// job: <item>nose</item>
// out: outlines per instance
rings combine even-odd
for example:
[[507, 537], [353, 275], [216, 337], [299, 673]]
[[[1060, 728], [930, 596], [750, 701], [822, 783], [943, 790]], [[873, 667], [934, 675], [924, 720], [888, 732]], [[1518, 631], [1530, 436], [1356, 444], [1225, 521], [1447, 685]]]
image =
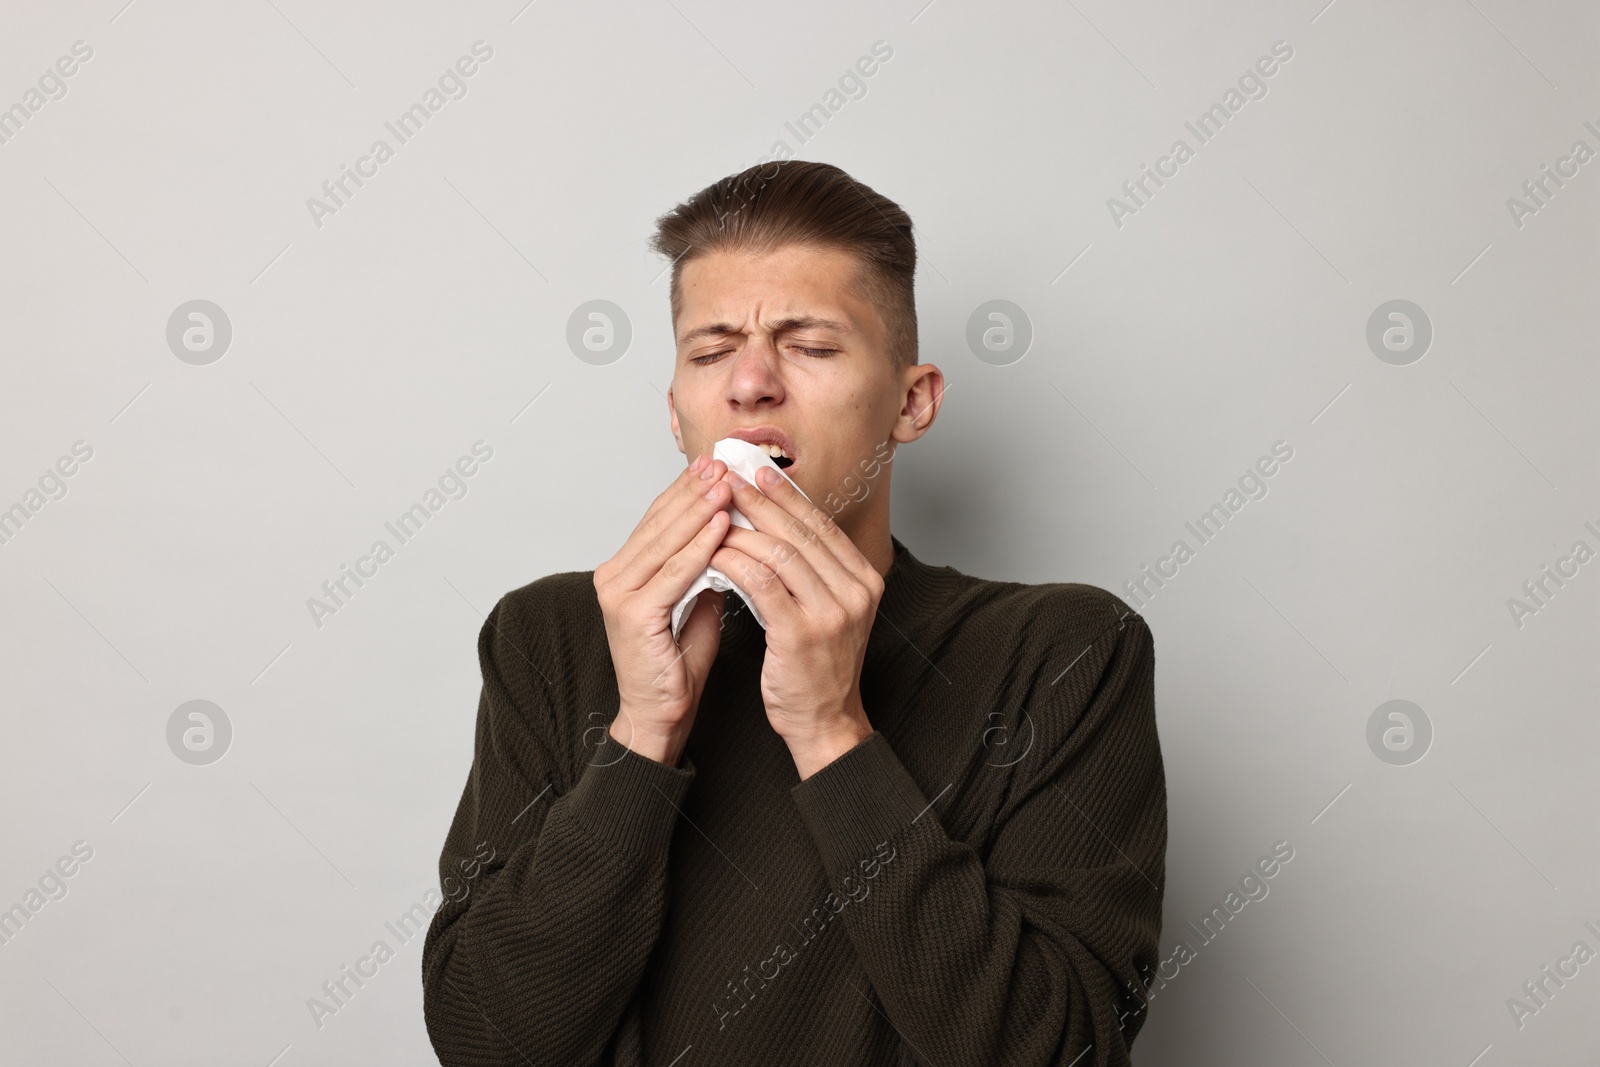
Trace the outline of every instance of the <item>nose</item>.
[[771, 338], [757, 334], [752, 336], [733, 358], [732, 372], [728, 379], [726, 393], [729, 404], [735, 408], [752, 408], [780, 403], [785, 398], [780, 366], [781, 358]]

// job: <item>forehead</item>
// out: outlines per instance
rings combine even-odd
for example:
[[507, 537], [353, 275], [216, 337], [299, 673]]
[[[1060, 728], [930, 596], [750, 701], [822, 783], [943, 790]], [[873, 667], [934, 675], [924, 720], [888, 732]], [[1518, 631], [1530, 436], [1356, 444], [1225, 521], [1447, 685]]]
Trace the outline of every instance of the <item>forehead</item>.
[[842, 249], [787, 245], [771, 252], [721, 251], [708, 253], [687, 262], [680, 275], [680, 313], [676, 324], [679, 338], [706, 324], [725, 322], [741, 329], [754, 316], [762, 323], [797, 317], [837, 320], [865, 335], [874, 337], [879, 324], [874, 307], [851, 290], [860, 263], [855, 255]]

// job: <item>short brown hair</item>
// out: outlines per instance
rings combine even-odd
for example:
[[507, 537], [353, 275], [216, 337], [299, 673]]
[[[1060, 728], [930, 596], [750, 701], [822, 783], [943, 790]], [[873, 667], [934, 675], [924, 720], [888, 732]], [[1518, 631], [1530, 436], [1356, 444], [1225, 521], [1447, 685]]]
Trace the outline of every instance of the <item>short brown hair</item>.
[[759, 164], [713, 183], [660, 217], [651, 248], [672, 260], [670, 305], [674, 325], [681, 310], [680, 274], [686, 263], [715, 250], [767, 252], [792, 244], [837, 248], [854, 254], [860, 266], [849, 288], [878, 308], [887, 329], [890, 351], [897, 368], [917, 363], [918, 341], [914, 293], [916, 255], [911, 219], [896, 203], [853, 179], [840, 168], [819, 161], [783, 160]]

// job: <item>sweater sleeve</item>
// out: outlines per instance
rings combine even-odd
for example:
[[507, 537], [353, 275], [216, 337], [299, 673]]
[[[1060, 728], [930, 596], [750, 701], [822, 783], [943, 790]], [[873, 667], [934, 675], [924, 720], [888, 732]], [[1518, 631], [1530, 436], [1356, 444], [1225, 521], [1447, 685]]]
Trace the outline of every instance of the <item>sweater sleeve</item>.
[[[1145, 620], [1133, 615], [1104, 629], [1087, 648], [1060, 650], [1028, 694], [1030, 753], [1008, 769], [1016, 775], [982, 853], [946, 835], [938, 815], [940, 796], [927, 797], [878, 731], [791, 790], [835, 890], [846, 899], [839, 910], [871, 988], [900, 1038], [908, 1062], [946, 1067], [1005, 1064], [1009, 1067], [1126, 1067], [1130, 1044], [1144, 1021], [1142, 976], [1157, 963], [1166, 836], [1166, 792], [1154, 715], [1152, 638]], [[978, 773], [1003, 773], [987, 765]]]
[[562, 684], [585, 667], [555, 634], [561, 611], [536, 604], [518, 609], [509, 595], [489, 615], [479, 635], [479, 653], [483, 682], [477, 715], [474, 760], [438, 864], [444, 903], [434, 915], [423, 948], [424, 1019], [436, 1054], [445, 1067], [517, 1063], [597, 1065], [605, 1054], [659, 936], [666, 911], [668, 849], [681, 802], [696, 772], [691, 761], [672, 768], [620, 746], [598, 722], [584, 734], [592, 744], [587, 761], [574, 772], [569, 724], [579, 719]]

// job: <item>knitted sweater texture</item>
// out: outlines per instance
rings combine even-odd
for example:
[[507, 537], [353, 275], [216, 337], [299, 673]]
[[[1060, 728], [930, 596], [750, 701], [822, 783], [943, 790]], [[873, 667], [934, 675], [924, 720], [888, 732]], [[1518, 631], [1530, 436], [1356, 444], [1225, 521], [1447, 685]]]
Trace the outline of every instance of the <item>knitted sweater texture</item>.
[[422, 960], [426, 1027], [442, 1065], [654, 1066], [1106, 1067], [1131, 1063], [1129, 1049], [1145, 1018], [1142, 978], [1157, 966], [1167, 826], [1165, 781], [1154, 716], [1154, 651], [1148, 624], [1115, 596], [1089, 584], [992, 582], [920, 562], [899, 539], [865, 655], [860, 693], [874, 733], [805, 781], [766, 717], [759, 689], [766, 634], [730, 593], [720, 647], [678, 767], [644, 758], [609, 737], [619, 694], [590, 571], [551, 575], [505, 595], [486, 619], [477, 643], [483, 678], [473, 763], [439, 862], [443, 903], [428, 929]]

